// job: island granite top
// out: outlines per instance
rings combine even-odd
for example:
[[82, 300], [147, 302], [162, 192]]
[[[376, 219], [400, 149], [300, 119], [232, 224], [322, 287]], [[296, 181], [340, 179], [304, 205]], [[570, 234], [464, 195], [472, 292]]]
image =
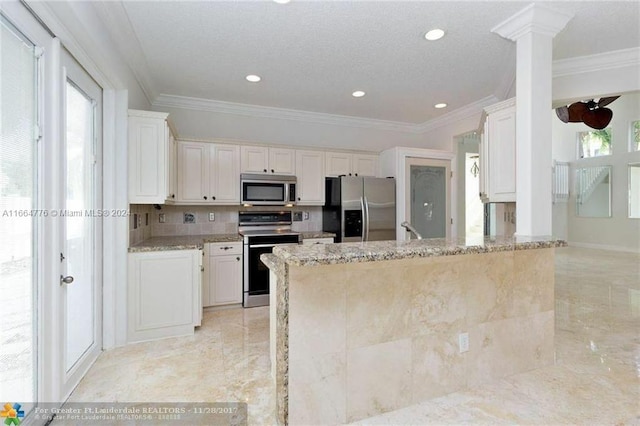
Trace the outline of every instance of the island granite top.
[[178, 250], [202, 249], [205, 243], [236, 242], [242, 241], [242, 237], [238, 234], [211, 234], [207, 235], [171, 236], [153, 237], [133, 246], [129, 247], [128, 252], [139, 252], [159, 251]]
[[568, 245], [565, 241], [556, 239], [548, 237], [489, 237], [454, 240], [440, 238], [404, 241], [384, 241], [313, 245], [285, 246], [276, 246], [273, 250], [273, 255], [277, 256], [279, 260], [294, 266], [311, 266], [336, 264], [391, 260], [438, 256], [445, 256], [467, 254], [560, 247]]

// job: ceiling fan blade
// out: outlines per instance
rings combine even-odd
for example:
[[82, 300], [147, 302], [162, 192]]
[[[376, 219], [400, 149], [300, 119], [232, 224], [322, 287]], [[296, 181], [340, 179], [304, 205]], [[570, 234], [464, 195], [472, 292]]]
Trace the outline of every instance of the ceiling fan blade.
[[610, 104], [611, 103], [620, 97], [619, 95], [617, 96], [615, 96], [600, 98], [597, 104], [598, 104], [599, 107], [603, 107]]
[[587, 111], [583, 114], [582, 118], [585, 124], [588, 126], [598, 130], [601, 130], [607, 127], [611, 120], [613, 115], [613, 111], [608, 108], [598, 108], [596, 109]]
[[589, 111], [586, 103], [580, 102], [575, 102], [568, 107], [568, 122], [581, 122], [583, 121], [582, 117], [585, 112]]
[[563, 106], [555, 109], [556, 113], [558, 117], [562, 122], [567, 123], [569, 122], [569, 113], [568, 108], [567, 106]]

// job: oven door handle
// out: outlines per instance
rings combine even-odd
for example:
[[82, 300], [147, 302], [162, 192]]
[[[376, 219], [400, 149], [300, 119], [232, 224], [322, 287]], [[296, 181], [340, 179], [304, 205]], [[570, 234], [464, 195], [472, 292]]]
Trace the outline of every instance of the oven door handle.
[[252, 245], [250, 244], [248, 245], [249, 249], [258, 248], [262, 248], [273, 247], [279, 244], [264, 244]]

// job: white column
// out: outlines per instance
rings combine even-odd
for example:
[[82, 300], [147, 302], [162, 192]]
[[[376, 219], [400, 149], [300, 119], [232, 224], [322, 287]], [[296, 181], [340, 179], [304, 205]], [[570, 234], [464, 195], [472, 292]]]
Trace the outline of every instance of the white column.
[[491, 30], [505, 38], [515, 41], [517, 50], [516, 77], [516, 213], [517, 219], [516, 236], [550, 236], [552, 232], [552, 162], [551, 131], [552, 87], [552, 38], [565, 27], [572, 15], [549, 7], [543, 4], [533, 3], [495, 27]]

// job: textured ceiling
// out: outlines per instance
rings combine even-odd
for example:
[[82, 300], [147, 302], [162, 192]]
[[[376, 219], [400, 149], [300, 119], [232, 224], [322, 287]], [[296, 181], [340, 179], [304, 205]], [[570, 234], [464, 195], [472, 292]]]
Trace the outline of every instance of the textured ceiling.
[[[514, 73], [515, 45], [490, 31], [492, 27], [526, 6], [529, 2], [511, 1], [434, 2], [294, 1], [284, 5], [269, 1], [158, 1], [154, 2], [124, 1], [124, 11], [135, 35], [130, 43], [139, 42], [152, 92], [247, 104], [413, 123], [421, 123], [491, 95], [504, 96]], [[555, 7], [575, 13], [575, 17], [554, 41], [554, 60], [640, 46], [640, 2], [552, 2]], [[439, 41], [427, 42], [423, 37], [425, 31], [435, 27], [444, 28], [447, 35]], [[256, 85], [244, 80], [246, 74], [258, 74], [264, 79]], [[368, 95], [358, 100], [350, 95], [355, 90], [364, 90]], [[434, 110], [433, 104], [447, 102], [448, 109]]]

